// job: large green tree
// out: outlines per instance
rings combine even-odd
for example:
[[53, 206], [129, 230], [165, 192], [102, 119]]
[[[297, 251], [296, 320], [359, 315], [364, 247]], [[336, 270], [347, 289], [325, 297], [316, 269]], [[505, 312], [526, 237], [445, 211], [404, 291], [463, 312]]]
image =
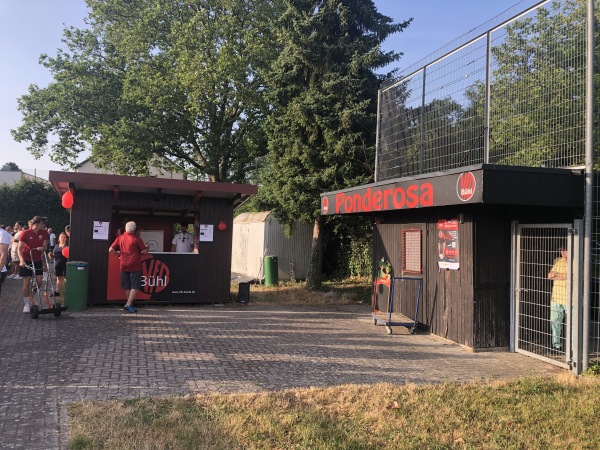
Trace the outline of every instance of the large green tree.
[[74, 166], [80, 153], [90, 151], [92, 160], [97, 166], [125, 174], [147, 174], [150, 165], [183, 171], [213, 181], [244, 181], [254, 166], [254, 160], [266, 151], [262, 122], [265, 116], [264, 86], [261, 73], [278, 51], [270, 31], [272, 20], [280, 14], [279, 0], [86, 0], [90, 10], [87, 29], [68, 28], [63, 35], [67, 50], [59, 50], [56, 57], [42, 55], [41, 62], [53, 75], [54, 81], [46, 87], [30, 86], [29, 93], [20, 97], [19, 108], [23, 115], [23, 124], [12, 133], [17, 142], [27, 142], [33, 155], [39, 157], [50, 149], [51, 160], [64, 166]]
[[319, 289], [322, 279], [324, 219], [320, 214], [319, 193], [362, 184], [373, 180], [376, 124], [377, 90], [383, 77], [373, 72], [400, 58], [399, 53], [382, 51], [380, 45], [390, 34], [403, 30], [410, 22], [393, 23], [392, 19], [379, 13], [371, 0], [286, 0], [287, 8], [276, 27], [277, 37], [283, 48], [268, 77], [268, 83], [274, 112], [269, 117], [267, 125], [269, 153], [262, 179], [263, 187], [262, 197], [266, 199], [280, 220], [290, 227], [299, 218], [314, 225], [311, 259], [307, 282], [308, 289]]
[[30, 179], [24, 177], [12, 185], [4, 184], [0, 185], [0, 223], [7, 225], [12, 225], [17, 221], [21, 221], [25, 223], [34, 216], [37, 215], [48, 217], [48, 226], [57, 230], [61, 230], [70, 223], [69, 213], [61, 206], [61, 200], [51, 185], [47, 181]]

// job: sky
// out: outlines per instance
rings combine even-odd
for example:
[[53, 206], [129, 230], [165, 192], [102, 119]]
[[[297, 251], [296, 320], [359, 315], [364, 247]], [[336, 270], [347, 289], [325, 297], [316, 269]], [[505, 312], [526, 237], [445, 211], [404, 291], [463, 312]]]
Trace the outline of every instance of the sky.
[[[27, 143], [16, 143], [9, 132], [21, 124], [21, 115], [17, 108], [17, 99], [28, 92], [28, 88], [32, 83], [45, 88], [52, 80], [51, 74], [39, 63], [39, 56], [44, 53], [55, 57], [58, 48], [64, 47], [62, 41], [63, 31], [67, 26], [83, 27], [88, 10], [84, 0], [0, 0], [0, 166], [8, 162], [14, 162], [24, 171], [46, 179], [49, 170], [62, 170], [61, 166], [52, 162], [47, 155], [36, 161], [27, 149]], [[532, 1], [514, 0], [374, 0], [377, 10], [400, 23], [413, 17], [413, 22], [402, 32], [389, 37], [383, 44], [384, 49], [403, 53], [403, 57], [396, 65], [402, 71], [443, 47], [512, 7], [517, 12], [526, 8]]]

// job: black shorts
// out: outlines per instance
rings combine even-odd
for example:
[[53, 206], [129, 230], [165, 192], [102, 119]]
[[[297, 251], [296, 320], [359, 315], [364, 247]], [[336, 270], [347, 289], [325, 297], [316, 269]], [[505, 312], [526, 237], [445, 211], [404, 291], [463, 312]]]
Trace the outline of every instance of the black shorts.
[[58, 262], [55, 262], [55, 274], [57, 277], [60, 276], [65, 276], [66, 274], [66, 265], [67, 261], [66, 260], [62, 260]]
[[137, 290], [141, 289], [141, 277], [142, 271], [137, 271], [135, 272], [121, 272], [121, 288], [124, 290], [135, 289]]
[[[19, 271], [19, 276], [24, 277], [31, 277], [32, 275], [32, 270], [26, 267], [20, 266]], [[35, 261], [37, 262], [33, 262], [34, 268], [35, 266], [35, 271], [36, 275], [41, 276], [43, 273], [43, 265], [41, 261]], [[31, 261], [25, 261], [25, 263], [29, 266], [33, 265]]]

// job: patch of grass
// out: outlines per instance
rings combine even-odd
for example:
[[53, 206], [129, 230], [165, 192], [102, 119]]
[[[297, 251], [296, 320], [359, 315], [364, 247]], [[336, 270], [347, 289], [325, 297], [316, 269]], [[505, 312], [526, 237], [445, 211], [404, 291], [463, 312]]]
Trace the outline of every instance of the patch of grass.
[[81, 402], [69, 405], [70, 449], [198, 449], [389, 449], [458, 448], [463, 449], [546, 448], [600, 448], [600, 428], [596, 425], [600, 409], [600, 380], [593, 378], [576, 378], [564, 375], [552, 379], [532, 378], [506, 382], [430, 385], [423, 386], [382, 384], [370, 386], [347, 385], [322, 389], [313, 388], [255, 394], [186, 396], [181, 398], [144, 399], [102, 402]]
[[[278, 286], [268, 287], [261, 284], [253, 284], [250, 288], [250, 304], [261, 305], [275, 305], [288, 306], [292, 305], [305, 306], [350, 305], [360, 303], [370, 304], [371, 299], [372, 287], [370, 279], [357, 277], [338, 281], [330, 281], [324, 282], [320, 291], [307, 291], [305, 282], [280, 282]], [[231, 300], [233, 304], [237, 300], [239, 285], [231, 284]]]
[[589, 365], [588, 369], [584, 372], [583, 373], [584, 376], [595, 377], [600, 377], [600, 361], [595, 361]]

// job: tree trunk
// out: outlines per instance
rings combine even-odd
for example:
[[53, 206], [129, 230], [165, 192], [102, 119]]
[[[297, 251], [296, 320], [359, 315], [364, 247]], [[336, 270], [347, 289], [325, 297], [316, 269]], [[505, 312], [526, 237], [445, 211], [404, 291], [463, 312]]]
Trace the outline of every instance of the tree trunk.
[[321, 288], [322, 280], [323, 254], [324, 216], [318, 215], [314, 222], [313, 233], [310, 262], [307, 277], [306, 289], [310, 290], [317, 290]]

